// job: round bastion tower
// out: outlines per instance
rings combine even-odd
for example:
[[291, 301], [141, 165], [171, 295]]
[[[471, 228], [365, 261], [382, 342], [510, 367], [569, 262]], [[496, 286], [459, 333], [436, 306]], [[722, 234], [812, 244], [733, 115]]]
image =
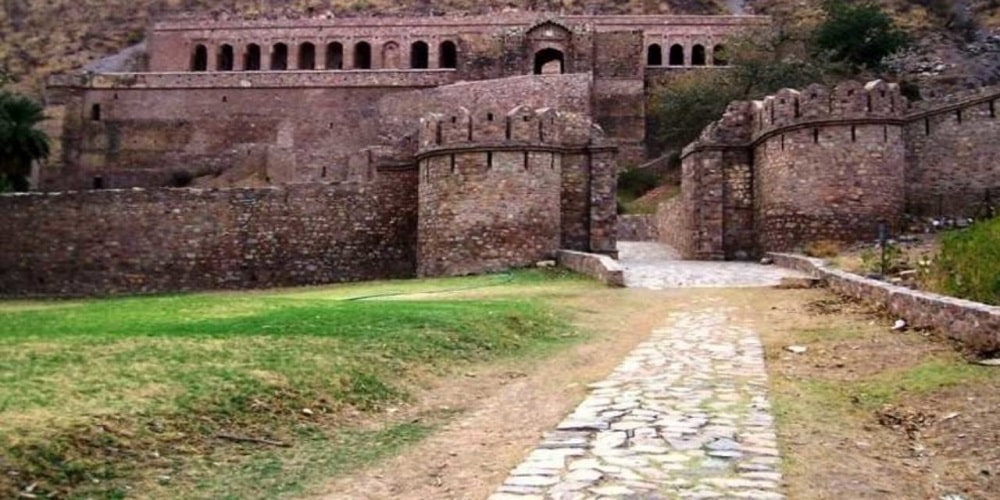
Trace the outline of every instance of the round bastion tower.
[[419, 198], [417, 252], [417, 271], [420, 276], [458, 275], [495, 271], [533, 264], [538, 261], [553, 258], [561, 243], [561, 184], [564, 156], [567, 146], [588, 141], [591, 125], [585, 118], [548, 109], [534, 109], [521, 105], [505, 113], [492, 109], [471, 110], [459, 108], [447, 113], [432, 113], [421, 118], [419, 142]]
[[800, 91], [786, 89], [753, 104], [754, 170], [753, 182], [757, 212], [756, 228], [761, 249], [775, 251], [790, 251], [802, 244], [822, 240], [855, 241], [875, 238], [880, 219], [894, 225], [901, 217], [905, 207], [905, 150], [902, 128], [905, 103], [898, 85], [876, 80], [865, 85], [849, 80], [831, 90], [821, 85], [814, 85]]

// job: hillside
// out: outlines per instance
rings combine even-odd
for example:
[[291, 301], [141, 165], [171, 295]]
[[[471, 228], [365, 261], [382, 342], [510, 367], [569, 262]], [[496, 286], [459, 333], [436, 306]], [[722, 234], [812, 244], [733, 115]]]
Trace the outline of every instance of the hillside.
[[[792, 29], [814, 23], [821, 0], [597, 0], [398, 0], [2, 0], [0, 14], [0, 72], [9, 75], [16, 90], [39, 95], [46, 75], [78, 68], [143, 39], [145, 28], [151, 19], [184, 15], [220, 15], [254, 17], [322, 15], [331, 12], [339, 16], [405, 14], [440, 14], [448, 12], [484, 13], [513, 9], [577, 13], [654, 13], [705, 14], [738, 11], [745, 6], [750, 12], [773, 15]], [[904, 65], [907, 72], [941, 74], [941, 66], [965, 68], [967, 64], [985, 67], [974, 71], [976, 81], [1000, 77], [993, 75], [996, 57], [988, 57], [985, 62], [976, 62], [985, 53], [1000, 52], [1000, 37], [991, 45], [969, 47], [963, 35], [971, 28], [984, 28], [979, 34], [984, 41], [989, 29], [1000, 27], [1000, 0], [971, 0], [956, 2], [941, 0], [879, 0], [908, 28], [919, 33], [922, 45], [913, 59]]]

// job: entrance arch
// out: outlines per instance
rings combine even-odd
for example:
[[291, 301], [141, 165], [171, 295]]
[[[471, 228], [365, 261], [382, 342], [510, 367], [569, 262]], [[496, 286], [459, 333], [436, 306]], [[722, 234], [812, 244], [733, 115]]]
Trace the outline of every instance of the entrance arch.
[[561, 74], [565, 72], [565, 56], [563, 52], [557, 49], [551, 48], [546, 48], [536, 52], [534, 59], [533, 74]]

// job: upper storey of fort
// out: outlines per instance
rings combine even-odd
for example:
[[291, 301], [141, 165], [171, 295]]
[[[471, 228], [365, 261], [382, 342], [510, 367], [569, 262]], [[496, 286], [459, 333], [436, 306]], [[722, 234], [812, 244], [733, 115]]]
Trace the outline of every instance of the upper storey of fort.
[[710, 65], [723, 62], [715, 50], [731, 34], [744, 28], [767, 25], [770, 19], [762, 16], [637, 16], [558, 15], [534, 13], [504, 13], [488, 16], [362, 17], [331, 17], [296, 19], [230, 20], [180, 19], [157, 22], [151, 27], [148, 46], [151, 72], [413, 69], [417, 70], [455, 69], [474, 64], [499, 43], [500, 52], [509, 52], [512, 46], [526, 44], [536, 52], [547, 49], [553, 58], [572, 49], [571, 42], [582, 52], [604, 33], [629, 33], [638, 35], [642, 41], [643, 53], [621, 55], [642, 59], [647, 66], [677, 67]]

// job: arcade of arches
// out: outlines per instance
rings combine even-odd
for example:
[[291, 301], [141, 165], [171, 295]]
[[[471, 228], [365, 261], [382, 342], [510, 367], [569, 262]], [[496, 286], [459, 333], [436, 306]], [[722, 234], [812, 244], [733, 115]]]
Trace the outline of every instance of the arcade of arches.
[[[432, 62], [430, 45], [423, 41], [413, 42], [410, 47], [407, 67], [403, 67], [404, 60], [407, 56], [396, 42], [386, 42], [377, 53], [380, 57], [377, 62], [373, 57], [374, 52], [371, 44], [365, 41], [359, 41], [352, 46], [350, 61], [345, 59], [345, 46], [339, 42], [328, 42], [321, 52], [317, 52], [317, 45], [311, 42], [304, 42], [297, 46], [293, 55], [288, 44], [279, 42], [274, 44], [265, 52], [259, 44], [246, 44], [238, 58], [236, 48], [230, 44], [221, 44], [214, 53], [214, 58], [210, 58], [209, 48], [204, 44], [196, 44], [192, 51], [190, 69], [195, 72], [216, 71], [259, 71], [265, 68], [272, 71], [299, 70], [386, 69], [430, 69]], [[456, 69], [458, 62], [458, 52], [456, 43], [447, 39], [437, 46], [437, 69]], [[214, 59], [214, 65], [209, 63]]]

